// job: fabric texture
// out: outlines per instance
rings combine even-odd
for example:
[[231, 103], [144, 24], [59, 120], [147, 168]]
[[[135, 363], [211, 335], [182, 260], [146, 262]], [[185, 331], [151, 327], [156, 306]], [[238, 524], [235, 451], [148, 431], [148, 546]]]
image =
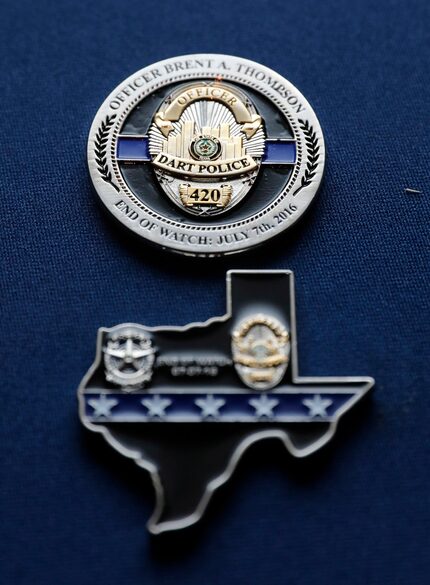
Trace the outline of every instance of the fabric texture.
[[[1, 464], [0, 582], [5, 585], [79, 585], [262, 584], [423, 585], [429, 582], [429, 350], [429, 127], [429, 6], [427, 0], [329, 1], [192, 2], [22, 0], [3, 4], [1, 11], [1, 224], [2, 246], [1, 293], [2, 324], [0, 432]], [[121, 457], [78, 423], [76, 388], [94, 357], [97, 327], [132, 321], [153, 325], [180, 325], [225, 313], [225, 271], [230, 268], [289, 268], [295, 271], [300, 368], [302, 375], [371, 375], [377, 380], [372, 395], [342, 420], [335, 440], [318, 455], [296, 462], [275, 442], [261, 443], [248, 452], [231, 482], [214, 497], [205, 519], [194, 528], [169, 536], [151, 537], [144, 528], [153, 506], [152, 486], [145, 472]], [[86, 168], [86, 141], [92, 119], [107, 94], [133, 71], [166, 57], [195, 52], [238, 54], [273, 68], [296, 85], [313, 106], [323, 128], [327, 150], [326, 176], [315, 203], [296, 227], [258, 250], [221, 260], [192, 260], [160, 252], [130, 237], [104, 213], [93, 190]]]

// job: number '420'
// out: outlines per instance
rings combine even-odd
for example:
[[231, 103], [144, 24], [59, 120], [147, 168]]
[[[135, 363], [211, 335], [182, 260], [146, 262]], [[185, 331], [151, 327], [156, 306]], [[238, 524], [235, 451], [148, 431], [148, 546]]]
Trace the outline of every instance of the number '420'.
[[180, 185], [180, 194], [183, 204], [189, 207], [196, 205], [200, 206], [204, 205], [220, 207], [225, 207], [230, 201], [232, 189], [230, 185], [225, 185], [215, 188], [197, 188], [186, 185]]

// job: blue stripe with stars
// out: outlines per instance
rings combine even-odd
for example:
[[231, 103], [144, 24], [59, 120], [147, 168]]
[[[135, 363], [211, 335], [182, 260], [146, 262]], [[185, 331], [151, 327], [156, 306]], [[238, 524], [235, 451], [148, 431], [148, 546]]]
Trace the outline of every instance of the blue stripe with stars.
[[302, 392], [276, 393], [223, 393], [213, 394], [183, 393], [85, 393], [85, 417], [92, 422], [150, 422], [156, 420], [171, 422], [201, 422], [205, 421], [232, 422], [258, 422], [270, 420], [277, 422], [288, 422], [331, 421], [348, 403], [356, 398], [356, 393], [346, 391], [333, 393], [328, 392], [319, 394]]

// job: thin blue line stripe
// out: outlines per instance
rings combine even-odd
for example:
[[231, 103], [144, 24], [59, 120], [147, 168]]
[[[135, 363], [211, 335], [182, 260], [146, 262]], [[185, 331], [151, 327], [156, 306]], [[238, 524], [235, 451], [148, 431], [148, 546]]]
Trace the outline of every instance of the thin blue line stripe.
[[[350, 400], [354, 397], [356, 393], [317, 393], [290, 393], [286, 394], [270, 393], [211, 394], [215, 400], [222, 399], [224, 403], [219, 410], [219, 421], [236, 419], [257, 420], [255, 408], [250, 404], [250, 400], [265, 396], [270, 400], [276, 400], [277, 404], [273, 409], [274, 418], [306, 418], [313, 420], [309, 413], [309, 409], [303, 404], [303, 400], [317, 395], [324, 399], [328, 399], [332, 402], [326, 409], [327, 416], [315, 420], [324, 420], [332, 417]], [[129, 418], [137, 421], [148, 422], [147, 409], [141, 402], [145, 399], [153, 399], [156, 393], [139, 393], [134, 394], [112, 393], [106, 394], [107, 398], [114, 399], [117, 403], [111, 410], [109, 420], [116, 421]], [[192, 422], [198, 422], [201, 417], [201, 410], [195, 401], [199, 399], [205, 399], [209, 394], [194, 394], [160, 393], [159, 397], [170, 400], [169, 406], [164, 410], [166, 415], [163, 420], [179, 418], [185, 418]], [[100, 393], [86, 393], [84, 397], [85, 401], [85, 414], [90, 420], [100, 420], [93, 416], [94, 410], [88, 401], [100, 398]]]
[[139, 136], [119, 136], [117, 144], [117, 159], [127, 161], [150, 161], [151, 157], [149, 151], [148, 137]]
[[[117, 144], [117, 159], [120, 161], [137, 161], [146, 162], [151, 160], [149, 149], [149, 142], [148, 137], [142, 136], [119, 136]], [[296, 144], [294, 140], [266, 140], [265, 152], [261, 163], [265, 165], [273, 164], [288, 165], [295, 164], [296, 160]]]

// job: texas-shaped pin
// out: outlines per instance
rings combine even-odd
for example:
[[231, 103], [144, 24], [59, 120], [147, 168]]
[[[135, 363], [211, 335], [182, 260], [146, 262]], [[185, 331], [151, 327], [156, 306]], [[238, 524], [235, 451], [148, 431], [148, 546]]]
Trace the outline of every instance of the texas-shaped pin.
[[150, 327], [130, 323], [99, 329], [95, 361], [85, 376], [78, 390], [80, 419], [89, 430], [101, 433], [110, 445], [150, 473], [156, 494], [156, 507], [148, 523], [148, 530], [155, 534], [188, 526], [201, 518], [214, 492], [231, 477], [241, 456], [250, 445], [267, 438], [278, 438], [293, 457], [306, 457], [326, 444], [334, 435], [341, 416], [358, 402], [375, 384], [371, 377], [300, 377], [298, 366], [293, 272], [285, 270], [268, 271], [239, 270], [227, 272], [227, 313], [203, 323], [194, 323], [181, 327]]

